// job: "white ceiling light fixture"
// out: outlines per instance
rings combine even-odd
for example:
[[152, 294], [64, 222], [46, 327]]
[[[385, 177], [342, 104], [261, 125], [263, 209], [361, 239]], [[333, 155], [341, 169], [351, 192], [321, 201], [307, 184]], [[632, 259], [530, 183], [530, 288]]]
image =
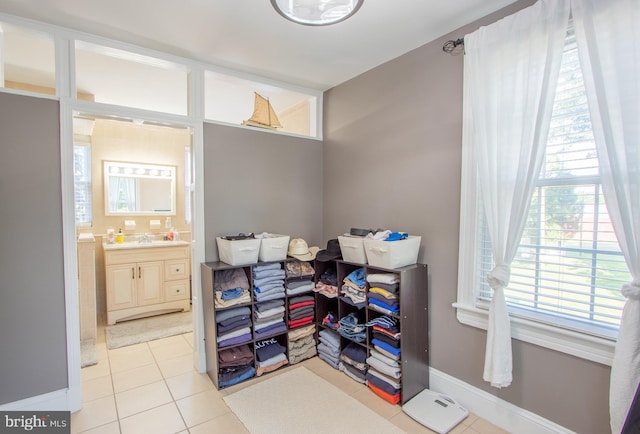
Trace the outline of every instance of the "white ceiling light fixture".
[[345, 20], [355, 14], [362, 5], [365, 0], [269, 0], [278, 13], [287, 19], [300, 24], [312, 26], [323, 26], [337, 23]]

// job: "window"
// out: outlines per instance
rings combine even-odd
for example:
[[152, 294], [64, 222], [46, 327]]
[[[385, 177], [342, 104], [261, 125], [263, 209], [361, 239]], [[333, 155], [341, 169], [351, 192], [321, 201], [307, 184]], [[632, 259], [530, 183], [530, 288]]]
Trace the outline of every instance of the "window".
[[92, 205], [91, 182], [91, 150], [89, 143], [77, 141], [74, 144], [74, 183], [75, 205], [75, 221], [77, 226], [87, 227], [92, 225]]
[[[512, 335], [529, 341], [602, 362], [611, 360], [606, 350], [614, 344], [605, 342], [616, 337], [624, 300], [619, 288], [631, 278], [611, 224], [600, 185], [598, 162], [573, 28], [567, 34], [543, 166], [533, 194], [528, 217], [518, 251], [512, 264], [510, 284], [505, 290], [505, 297], [516, 329]], [[491, 298], [491, 291], [485, 278], [493, 267], [491, 248], [479, 198], [471, 202], [476, 205], [474, 224], [466, 223], [468, 233], [461, 229], [459, 299], [458, 306], [475, 312], [472, 319], [460, 310], [458, 317], [462, 322], [480, 325], [478, 321]], [[563, 336], [569, 336], [578, 349], [566, 344], [563, 337], [538, 335], [520, 326], [531, 325], [533, 320], [546, 330], [555, 329]], [[592, 348], [593, 337], [601, 339], [599, 348]], [[468, 194], [478, 194], [475, 188], [468, 187]], [[474, 253], [464, 259], [466, 249]], [[576, 339], [581, 333], [588, 342]]]
[[20, 26], [0, 21], [0, 87], [41, 94], [56, 95], [55, 52], [54, 39], [52, 35]]

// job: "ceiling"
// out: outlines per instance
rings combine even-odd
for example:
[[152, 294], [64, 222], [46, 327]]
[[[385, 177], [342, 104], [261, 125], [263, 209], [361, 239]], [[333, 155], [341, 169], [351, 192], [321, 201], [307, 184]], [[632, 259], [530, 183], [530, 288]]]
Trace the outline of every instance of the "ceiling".
[[317, 90], [324, 91], [516, 1], [512, 0], [366, 0], [356, 15], [346, 21], [327, 27], [302, 26], [286, 20], [273, 10], [269, 0], [108, 0], [0, 0], [0, 12], [60, 26], [203, 62], [228, 69]]

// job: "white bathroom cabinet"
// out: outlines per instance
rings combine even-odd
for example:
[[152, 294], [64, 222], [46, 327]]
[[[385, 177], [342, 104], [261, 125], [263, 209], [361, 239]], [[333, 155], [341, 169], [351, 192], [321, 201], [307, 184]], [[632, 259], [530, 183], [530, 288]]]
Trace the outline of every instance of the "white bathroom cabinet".
[[112, 244], [104, 244], [105, 271], [107, 300], [107, 322], [110, 326], [118, 321], [165, 313], [171, 311], [190, 310], [189, 244], [177, 241], [175, 245], [171, 244], [153, 245], [141, 245], [136, 243]]

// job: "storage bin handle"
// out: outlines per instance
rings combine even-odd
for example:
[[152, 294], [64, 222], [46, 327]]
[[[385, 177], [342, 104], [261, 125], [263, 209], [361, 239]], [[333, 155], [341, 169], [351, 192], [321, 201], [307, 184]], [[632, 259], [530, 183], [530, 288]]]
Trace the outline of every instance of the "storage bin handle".
[[388, 251], [387, 249], [379, 247], [375, 247], [371, 248], [371, 250], [377, 253], [387, 253]]
[[257, 249], [249, 247], [248, 247], [244, 247], [237, 250], [242, 251], [253, 251]]

